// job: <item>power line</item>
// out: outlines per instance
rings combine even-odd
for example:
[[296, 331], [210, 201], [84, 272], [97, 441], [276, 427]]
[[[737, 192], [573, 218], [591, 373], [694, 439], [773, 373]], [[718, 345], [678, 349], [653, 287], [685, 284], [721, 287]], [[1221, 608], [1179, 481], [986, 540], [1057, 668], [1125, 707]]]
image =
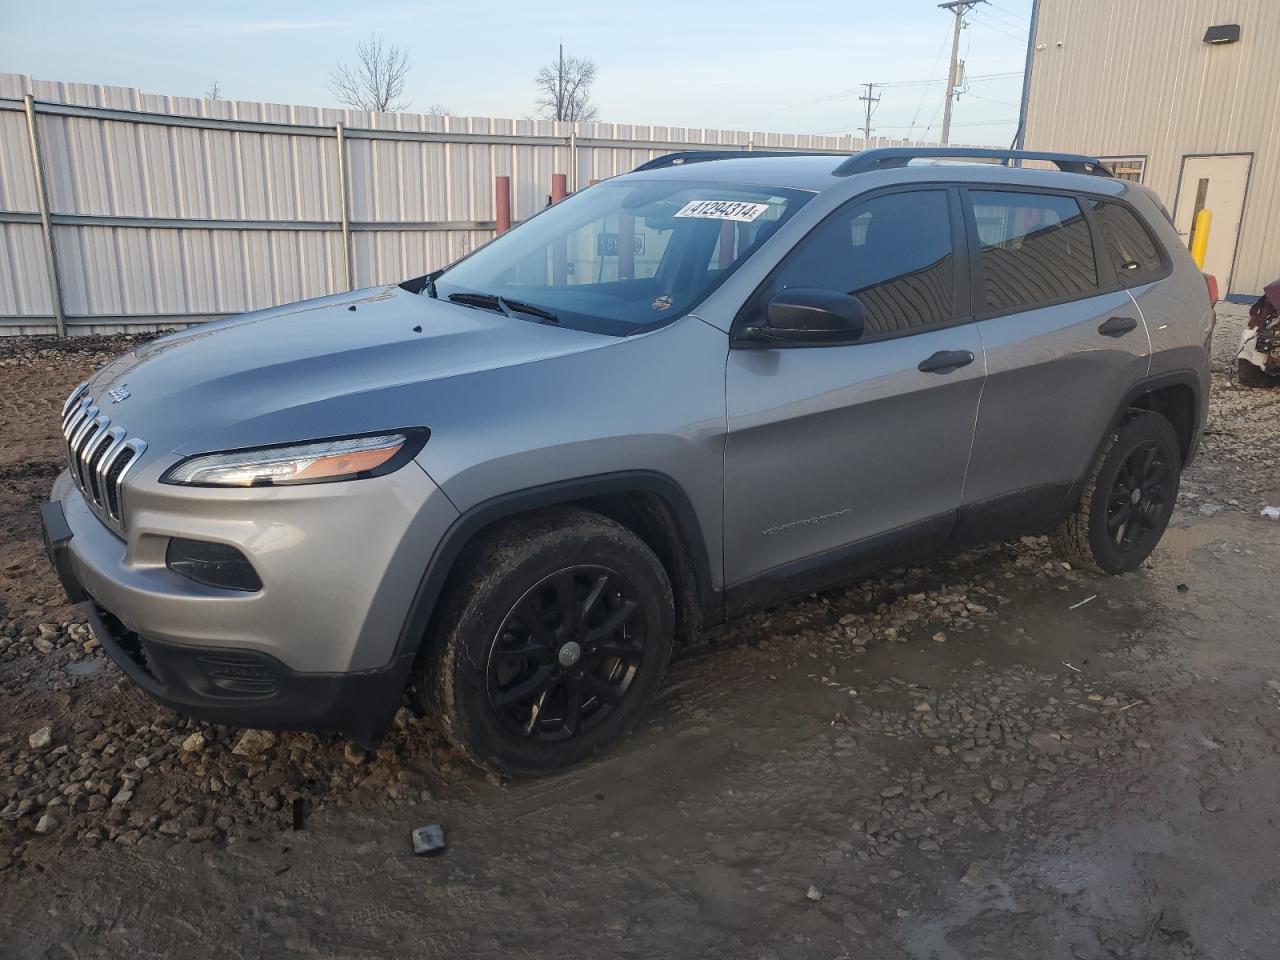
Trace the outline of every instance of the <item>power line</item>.
[[988, 0], [988, 4], [994, 10], [999, 11], [1009, 18], [1023, 21], [1029, 23], [1029, 18], [1025, 17], [1021, 14], [1015, 11], [1010, 10], [993, 0]]
[[975, 15], [975, 23], [979, 26], [984, 27], [1020, 43], [1025, 43], [1027, 38], [1026, 33], [1019, 36], [999, 25], [994, 21], [990, 20], [985, 17], [979, 17]]

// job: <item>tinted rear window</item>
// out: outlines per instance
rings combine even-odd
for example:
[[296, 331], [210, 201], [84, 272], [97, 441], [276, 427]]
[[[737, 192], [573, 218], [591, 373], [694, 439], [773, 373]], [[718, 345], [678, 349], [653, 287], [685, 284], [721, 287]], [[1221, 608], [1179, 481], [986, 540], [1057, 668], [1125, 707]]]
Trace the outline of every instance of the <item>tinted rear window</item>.
[[1142, 284], [1158, 278], [1165, 271], [1160, 249], [1149, 231], [1132, 211], [1122, 204], [1090, 199], [1089, 203], [1103, 238], [1106, 249], [1121, 283], [1127, 286]]
[[981, 248], [984, 313], [1002, 313], [1089, 295], [1098, 289], [1098, 276], [1089, 226], [1077, 201], [1071, 196], [991, 191], [971, 191], [969, 195]]

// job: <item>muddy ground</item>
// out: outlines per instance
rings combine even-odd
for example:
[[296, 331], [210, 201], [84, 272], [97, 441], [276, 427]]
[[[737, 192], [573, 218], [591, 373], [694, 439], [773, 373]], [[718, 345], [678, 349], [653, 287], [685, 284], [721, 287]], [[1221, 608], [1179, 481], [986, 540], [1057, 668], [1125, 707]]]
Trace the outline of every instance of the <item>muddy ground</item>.
[[[1002, 544], [828, 592], [734, 624], [673, 666], [662, 697], [641, 729], [604, 759], [560, 778], [510, 784], [488, 782], [449, 752], [426, 720], [405, 710], [377, 755], [309, 734], [253, 735], [186, 721], [149, 702], [101, 655], [74, 608], [64, 606], [40, 552], [35, 510], [60, 466], [53, 422], [68, 389], [125, 345], [120, 339], [0, 342], [0, 957], [392, 957], [1033, 958], [1273, 958], [1280, 955], [1280, 523], [1259, 514], [1280, 501], [1280, 391], [1239, 390], [1226, 373], [1243, 312], [1229, 307], [1220, 329], [1210, 434], [1185, 480], [1176, 519], [1152, 561], [1137, 573], [1107, 580], [1062, 568], [1039, 537]], [[435, 860], [411, 855], [409, 829], [430, 821], [444, 824], [450, 849]]]

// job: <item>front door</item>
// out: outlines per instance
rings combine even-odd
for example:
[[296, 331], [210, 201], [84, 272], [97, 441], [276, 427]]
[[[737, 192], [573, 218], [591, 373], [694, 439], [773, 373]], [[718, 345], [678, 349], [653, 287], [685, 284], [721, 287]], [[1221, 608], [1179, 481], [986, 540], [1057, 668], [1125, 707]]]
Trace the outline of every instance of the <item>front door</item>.
[[[863, 305], [868, 324], [860, 341], [849, 345], [730, 350], [727, 373], [728, 435], [725, 454], [725, 572], [731, 610], [763, 604], [849, 575], [872, 552], [878, 561], [938, 545], [950, 530], [960, 500], [984, 373], [984, 355], [975, 325], [961, 323], [969, 310], [957, 266], [963, 228], [956, 192], [915, 189], [851, 201], [823, 221], [788, 255], [747, 305], [739, 323], [764, 324], [764, 308], [775, 293], [789, 287], [821, 288], [856, 295]], [[941, 363], [945, 351], [955, 363]]]
[[1250, 155], [1184, 157], [1174, 219], [1179, 234], [1189, 243], [1196, 214], [1202, 209], [1209, 209], [1212, 214], [1208, 245], [1203, 270], [1217, 278], [1223, 296], [1229, 292], [1251, 163]]

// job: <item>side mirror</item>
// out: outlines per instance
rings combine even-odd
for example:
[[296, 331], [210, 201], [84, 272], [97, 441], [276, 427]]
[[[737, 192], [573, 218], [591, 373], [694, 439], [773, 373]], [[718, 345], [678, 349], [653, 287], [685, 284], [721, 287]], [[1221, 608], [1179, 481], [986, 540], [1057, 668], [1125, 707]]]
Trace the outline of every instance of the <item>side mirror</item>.
[[767, 326], [750, 326], [743, 332], [744, 338], [761, 346], [777, 343], [837, 344], [854, 342], [861, 337], [865, 326], [865, 312], [859, 300], [851, 295], [824, 289], [795, 287], [782, 290], [773, 297], [766, 308]]

